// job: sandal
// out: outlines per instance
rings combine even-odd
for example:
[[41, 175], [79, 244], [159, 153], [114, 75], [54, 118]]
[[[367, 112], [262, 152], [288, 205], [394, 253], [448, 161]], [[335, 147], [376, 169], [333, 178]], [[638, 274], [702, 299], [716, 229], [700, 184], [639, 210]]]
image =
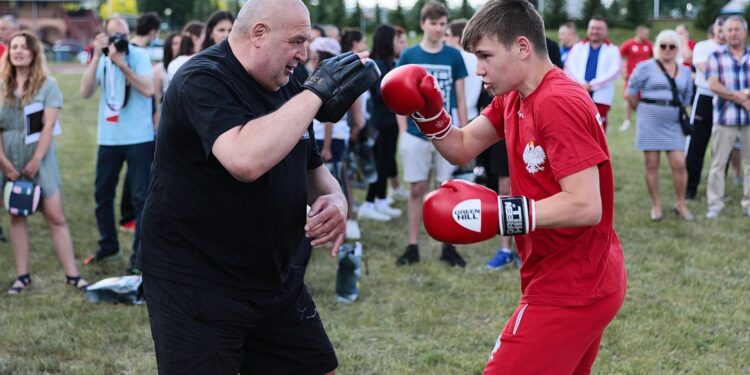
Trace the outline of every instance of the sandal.
[[12, 286], [8, 289], [7, 293], [11, 295], [17, 295], [21, 293], [26, 287], [32, 283], [31, 277], [29, 273], [23, 275], [17, 276], [17, 277]]
[[79, 275], [77, 276], [69, 276], [65, 275], [66, 280], [66, 284], [74, 287], [80, 290], [85, 292], [89, 286], [88, 282]]

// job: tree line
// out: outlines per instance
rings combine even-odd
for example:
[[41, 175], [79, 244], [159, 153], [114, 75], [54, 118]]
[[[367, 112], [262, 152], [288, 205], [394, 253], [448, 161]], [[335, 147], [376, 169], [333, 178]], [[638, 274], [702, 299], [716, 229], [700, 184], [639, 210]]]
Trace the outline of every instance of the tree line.
[[[580, 18], [575, 20], [580, 26], [585, 27], [588, 20], [595, 16], [600, 16], [606, 18], [610, 26], [633, 27], [639, 25], [648, 24], [653, 17], [654, 0], [613, 0], [607, 8], [601, 0], [585, 0], [582, 6]], [[707, 29], [719, 15], [721, 8], [728, 2], [724, 0], [659, 0], [659, 16], [671, 18], [695, 17], [695, 26], [701, 29]], [[546, 0], [543, 14], [546, 28], [557, 28], [562, 24], [572, 20], [566, 10], [567, 0]], [[746, 14], [750, 14], [746, 9]]]
[[[302, 0], [310, 10], [312, 23], [331, 24], [341, 27], [365, 28], [365, 32], [382, 23], [401, 26], [408, 30], [419, 31], [419, 15], [421, 7], [430, 0], [417, 0], [413, 6], [406, 8], [401, 5], [401, 0], [396, 0], [396, 8], [383, 8], [377, 1], [374, 10], [366, 13], [357, 0], [353, 9], [347, 10], [344, 0]], [[566, 7], [568, 0], [530, 0], [535, 4], [539, 1], [544, 1], [543, 15], [546, 28], [555, 29], [564, 23], [572, 20], [584, 27], [589, 19], [595, 16], [601, 16], [607, 19], [610, 26], [631, 27], [642, 24], [648, 24], [652, 16], [654, 0], [612, 0], [607, 8], [601, 0], [584, 0], [580, 18], [574, 20], [567, 12]], [[136, 0], [138, 12], [155, 11], [163, 16], [166, 8], [171, 8], [171, 23], [176, 26], [183, 25], [193, 19], [204, 20], [216, 9], [225, 9], [235, 13], [241, 8], [244, 0]], [[665, 16], [674, 17], [695, 16], [695, 26], [702, 29], [708, 28], [719, 14], [721, 7], [727, 4], [725, 0], [660, 0], [660, 13]], [[467, 0], [462, 0], [461, 5], [452, 9], [452, 19], [461, 18], [470, 18], [475, 12]], [[699, 11], [691, 13], [687, 9], [689, 4]], [[750, 15], [750, 7], [745, 12], [746, 18]], [[435, 0], [447, 4], [447, 0]], [[103, 5], [108, 0], [99, 0]]]
[[[401, 26], [409, 30], [419, 30], [419, 15], [421, 7], [430, 0], [417, 0], [415, 4], [408, 8], [403, 7], [400, 0], [397, 0], [395, 9], [382, 8], [378, 2], [371, 12], [365, 12], [357, 0], [353, 9], [347, 9], [344, 0], [302, 0], [309, 9], [312, 23], [317, 24], [331, 24], [341, 27], [348, 27], [359, 28], [364, 26], [366, 31], [384, 23]], [[214, 10], [223, 9], [236, 13], [241, 7], [244, 2], [240, 0], [137, 0], [138, 12], [154, 11], [164, 17], [164, 9], [171, 8], [171, 24], [176, 25], [183, 25], [192, 19], [205, 20]], [[462, 0], [462, 4], [452, 10], [452, 19], [459, 18], [470, 18], [475, 12], [467, 0]], [[446, 0], [435, 0], [443, 3], [447, 5]]]

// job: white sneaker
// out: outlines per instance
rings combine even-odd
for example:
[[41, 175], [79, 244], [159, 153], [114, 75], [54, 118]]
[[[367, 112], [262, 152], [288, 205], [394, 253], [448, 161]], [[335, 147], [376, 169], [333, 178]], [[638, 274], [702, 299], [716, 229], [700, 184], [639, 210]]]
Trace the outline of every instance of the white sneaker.
[[404, 186], [399, 186], [398, 188], [394, 189], [391, 190], [389, 197], [390, 197], [394, 200], [407, 200], [410, 194], [409, 190], [403, 187]]
[[361, 238], [361, 232], [357, 221], [355, 220], [350, 220], [352, 219], [346, 221], [346, 225], [345, 238], [348, 240], [360, 240]]
[[361, 220], [364, 219], [379, 221], [389, 221], [392, 217], [388, 215], [380, 212], [375, 207], [374, 203], [370, 202], [364, 202], [360, 207], [357, 214], [357, 218]]
[[619, 126], [619, 131], [623, 131], [627, 130], [630, 126], [631, 125], [631, 121], [626, 119], [626, 121], [625, 119], [620, 127]]
[[718, 217], [720, 213], [720, 210], [708, 210], [706, 214], [706, 218], [713, 219]]
[[402, 213], [401, 209], [391, 207], [386, 200], [381, 200], [377, 199], [375, 203], [375, 209], [379, 212], [387, 215], [392, 218], [400, 217]]

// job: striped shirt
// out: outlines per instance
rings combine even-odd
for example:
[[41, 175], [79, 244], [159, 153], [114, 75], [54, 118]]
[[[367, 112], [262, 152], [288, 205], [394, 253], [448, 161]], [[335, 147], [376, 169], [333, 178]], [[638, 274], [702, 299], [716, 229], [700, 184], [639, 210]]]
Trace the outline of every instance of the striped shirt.
[[[711, 55], [708, 60], [706, 67], [706, 78], [717, 77], [719, 81], [730, 91], [739, 91], [750, 88], [750, 48], [745, 47], [745, 51], [742, 57], [739, 61], [735, 59], [734, 55], [729, 51], [728, 46], [723, 46]], [[713, 118], [715, 124], [726, 126], [745, 126], [750, 125], [750, 114], [740, 105], [733, 101], [722, 98], [717, 94], [714, 98]]]

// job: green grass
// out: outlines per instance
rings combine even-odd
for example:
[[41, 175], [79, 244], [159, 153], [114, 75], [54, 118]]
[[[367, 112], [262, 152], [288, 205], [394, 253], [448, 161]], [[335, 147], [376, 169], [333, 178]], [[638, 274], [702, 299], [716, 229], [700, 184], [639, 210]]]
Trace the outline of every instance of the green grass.
[[[717, 220], [705, 220], [705, 198], [688, 205], [697, 218], [693, 223], [682, 222], [665, 209], [665, 220], [655, 224], [648, 219], [650, 205], [643, 178], [642, 155], [634, 149], [634, 127], [622, 134], [616, 130], [622, 119], [620, 96], [610, 115], [610, 145], [616, 180], [616, 227], [623, 243], [629, 275], [629, 293], [621, 311], [604, 336], [594, 374], [750, 374], [750, 298], [748, 218], [741, 216], [738, 201], [741, 190], [728, 183], [728, 195], [734, 199]], [[488, 271], [482, 265], [494, 252], [497, 241], [458, 248], [468, 261], [466, 269], [450, 269], [440, 262], [437, 242], [421, 236], [422, 262], [412, 267], [396, 268], [395, 260], [406, 244], [406, 217], [389, 223], [361, 222], [369, 269], [361, 284], [361, 300], [350, 306], [338, 305], [334, 298], [335, 264], [325, 249], [316, 250], [306, 277], [340, 361], [339, 374], [480, 374], [498, 333], [516, 306], [520, 295], [518, 270]], [[19, 297], [0, 296], [0, 374], [149, 374], [156, 372], [146, 307], [88, 303], [82, 294], [63, 284], [63, 274], [51, 246], [49, 231], [39, 214], [30, 219], [33, 285]], [[94, 250], [98, 236], [94, 220], [93, 180], [96, 146], [96, 99], [84, 101], [78, 96], [79, 74], [57, 74], [66, 101], [62, 116], [63, 134], [57, 138], [60, 168], [63, 176], [64, 205], [79, 260]], [[89, 281], [120, 274], [127, 267], [131, 236], [121, 235], [121, 247], [126, 251], [121, 260], [82, 271]], [[7, 288], [16, 274], [10, 244], [0, 244], [0, 286]], [[661, 168], [663, 207], [669, 207], [674, 196], [668, 169], [664, 161]], [[7, 215], [0, 215], [3, 226], [7, 231]], [[699, 194], [703, 198], [705, 179]]]

